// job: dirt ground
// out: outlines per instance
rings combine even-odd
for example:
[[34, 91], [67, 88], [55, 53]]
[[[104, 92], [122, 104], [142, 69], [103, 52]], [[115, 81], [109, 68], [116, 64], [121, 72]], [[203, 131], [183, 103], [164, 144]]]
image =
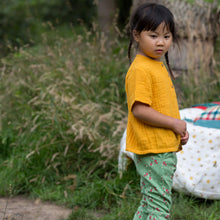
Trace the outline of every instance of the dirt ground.
[[21, 197], [17, 197], [13, 198], [0, 198], [0, 220], [61, 220], [66, 218], [71, 214], [72, 210], [49, 203], [40, 201], [39, 199], [35, 200], [29, 200], [25, 198]]

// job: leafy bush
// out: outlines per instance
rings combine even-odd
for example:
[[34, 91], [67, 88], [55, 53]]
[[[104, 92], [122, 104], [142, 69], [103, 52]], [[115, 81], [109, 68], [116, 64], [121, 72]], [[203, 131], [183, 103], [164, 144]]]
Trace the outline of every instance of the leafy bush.
[[4, 44], [2, 44], [1, 53], [3, 55], [12, 47], [17, 46], [21, 46], [28, 43], [31, 44], [39, 40], [41, 33], [46, 30], [51, 26], [63, 24], [78, 24], [78, 19], [83, 20], [86, 24], [90, 24], [96, 12], [95, 10], [95, 6], [92, 1], [86, 0], [81, 1], [67, 0], [63, 1], [57, 0], [52, 0], [48, 1], [44, 0], [28, 0], [30, 1], [22, 0], [10, 0], [8, 1], [4, 0], [1, 1], [0, 16], [0, 22], [1, 26], [0, 33], [0, 39], [3, 40]]

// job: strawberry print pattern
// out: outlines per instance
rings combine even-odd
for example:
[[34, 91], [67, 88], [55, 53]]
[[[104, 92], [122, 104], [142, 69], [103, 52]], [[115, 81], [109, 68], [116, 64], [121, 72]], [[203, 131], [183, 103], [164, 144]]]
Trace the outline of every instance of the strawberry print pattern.
[[140, 155], [134, 155], [134, 160], [136, 167], [137, 171], [140, 175], [140, 184], [142, 196], [142, 199], [139, 206], [137, 211], [134, 216], [133, 220], [166, 220], [170, 219], [170, 209], [172, 204], [171, 197], [171, 192], [173, 180], [174, 173], [176, 169], [176, 165], [177, 161], [176, 154], [175, 152], [171, 152], [167, 153], [156, 154]]

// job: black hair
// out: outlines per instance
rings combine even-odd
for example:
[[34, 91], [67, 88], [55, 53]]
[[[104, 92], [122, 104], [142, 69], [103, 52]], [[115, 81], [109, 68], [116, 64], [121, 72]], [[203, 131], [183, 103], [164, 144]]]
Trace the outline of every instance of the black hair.
[[[178, 43], [174, 19], [173, 15], [169, 9], [162, 5], [154, 3], [146, 3], [141, 5], [136, 9], [131, 17], [130, 22], [129, 30], [130, 38], [130, 42], [128, 48], [128, 57], [131, 64], [131, 48], [134, 41], [133, 34], [134, 30], [140, 33], [143, 31], [155, 31], [160, 24], [164, 22], [165, 23], [165, 27], [171, 32], [172, 36], [174, 42]], [[166, 52], [165, 55], [166, 62], [170, 73], [172, 78], [174, 79], [174, 76], [170, 67], [169, 61], [168, 52]]]

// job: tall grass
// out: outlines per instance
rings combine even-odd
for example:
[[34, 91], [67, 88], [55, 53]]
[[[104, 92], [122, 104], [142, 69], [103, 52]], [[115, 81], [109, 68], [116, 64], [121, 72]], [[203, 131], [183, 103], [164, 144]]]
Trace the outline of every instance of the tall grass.
[[[124, 38], [124, 33], [115, 28], [116, 36], [110, 41], [97, 31], [95, 23], [92, 29], [80, 28], [70, 28], [65, 31], [65, 37], [58, 29], [54, 29], [49, 33], [42, 34], [41, 44], [34, 47], [17, 49], [14, 53], [1, 60], [0, 103], [1, 114], [0, 119], [1, 124], [0, 131], [0, 195], [5, 196], [9, 195], [9, 185], [12, 195], [25, 194], [34, 197], [39, 197], [44, 200], [51, 200], [64, 204], [73, 208], [73, 213], [70, 219], [130, 219], [139, 203], [139, 183], [135, 169], [132, 165], [121, 180], [117, 174], [117, 158], [120, 139], [125, 128], [127, 115], [124, 85], [124, 78], [128, 67], [127, 50], [126, 52], [127, 42]], [[207, 78], [203, 75], [196, 78], [188, 76], [176, 82], [180, 99], [180, 106], [185, 107], [195, 103], [213, 101], [219, 98], [219, 70], [215, 70], [215, 73]], [[204, 81], [206, 86], [205, 93], [201, 93], [204, 88], [197, 90], [195, 86], [204, 85]], [[213, 203], [211, 207], [219, 207], [219, 203]], [[188, 197], [183, 197], [187, 207]], [[212, 215], [211, 211], [207, 211], [204, 215]], [[174, 217], [179, 215], [174, 212]], [[183, 215], [189, 216], [184, 211]]]
[[[4, 153], [2, 171], [5, 175], [0, 190], [4, 194], [7, 181], [11, 179], [9, 173], [14, 172], [14, 184], [17, 192], [27, 191], [30, 186], [53, 181], [73, 172], [78, 172], [87, 167], [86, 171], [88, 176], [92, 174], [95, 169], [111, 167], [111, 163], [117, 156], [118, 143], [126, 124], [125, 100], [123, 80], [127, 67], [123, 59], [118, 58], [124, 52], [123, 45], [118, 41], [113, 43], [115, 48], [111, 54], [101, 46], [104, 39], [97, 32], [92, 33], [86, 30], [81, 29], [81, 34], [72, 32], [72, 37], [67, 39], [56, 35], [48, 36], [42, 35], [42, 45], [29, 49], [22, 49], [6, 58], [2, 59], [1, 68], [1, 148]], [[109, 174], [103, 170], [103, 176]]]

